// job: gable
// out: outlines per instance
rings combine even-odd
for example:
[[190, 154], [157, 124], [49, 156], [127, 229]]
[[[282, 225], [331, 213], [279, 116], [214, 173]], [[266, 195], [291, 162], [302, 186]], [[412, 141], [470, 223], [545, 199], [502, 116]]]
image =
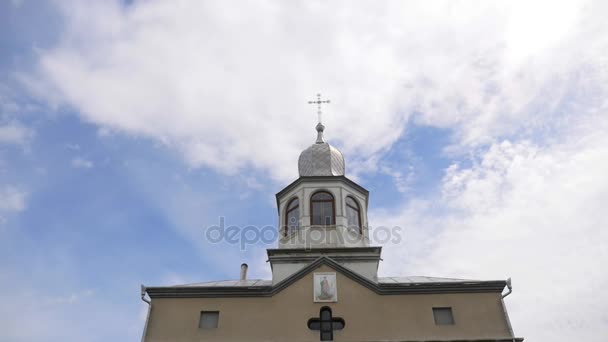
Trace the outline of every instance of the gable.
[[[328, 264], [322, 263], [309, 270], [296, 279], [291, 281], [273, 295], [279, 300], [292, 300], [292, 298], [302, 298], [302, 304], [311, 304], [314, 300], [313, 296], [315, 280], [314, 275], [320, 273], [335, 273], [336, 277], [336, 285], [338, 302], [356, 300], [362, 296], [379, 296], [373, 290], [350, 278], [339, 269]], [[322, 302], [317, 304], [324, 305]], [[327, 304], [332, 306], [332, 303]]]

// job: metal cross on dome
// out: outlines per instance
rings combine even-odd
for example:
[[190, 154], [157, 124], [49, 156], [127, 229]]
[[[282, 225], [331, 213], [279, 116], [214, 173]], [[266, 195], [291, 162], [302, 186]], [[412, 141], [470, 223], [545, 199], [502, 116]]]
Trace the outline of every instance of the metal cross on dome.
[[318, 117], [318, 121], [320, 124], [322, 120], [321, 119], [322, 114], [321, 105], [325, 103], [330, 103], [330, 100], [321, 100], [321, 94], [317, 94], [317, 100], [315, 101], [308, 101], [308, 104], [317, 104], [317, 111]]

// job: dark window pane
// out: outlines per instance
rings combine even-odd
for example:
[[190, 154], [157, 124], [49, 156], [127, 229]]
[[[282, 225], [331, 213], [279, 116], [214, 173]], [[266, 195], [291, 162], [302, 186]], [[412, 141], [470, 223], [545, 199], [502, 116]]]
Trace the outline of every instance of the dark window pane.
[[323, 321], [327, 321], [331, 320], [331, 311], [327, 309], [325, 309], [321, 311], [320, 315], [320, 319]]
[[313, 214], [312, 219], [312, 224], [315, 225], [319, 225], [323, 224], [323, 222], [321, 214], [321, 206], [322, 204], [318, 202], [317, 203], [313, 202], [312, 205], [312, 210]]
[[344, 328], [344, 323], [345, 322], [337, 320], [339, 321], [334, 321], [333, 324], [333, 330], [340, 330]]
[[332, 322], [330, 321], [321, 321], [321, 331], [331, 331], [332, 326]]
[[294, 228], [298, 228], [299, 226], [299, 207], [288, 212], [287, 217], [287, 225], [290, 230]]
[[313, 211], [312, 224], [315, 225], [329, 225], [334, 224], [333, 213], [333, 202], [312, 202], [312, 213]]
[[202, 311], [200, 317], [199, 324], [199, 328], [204, 329], [211, 329], [216, 328], [218, 327], [219, 317], [219, 311]]
[[326, 192], [318, 192], [314, 194], [311, 199], [314, 201], [317, 200], [333, 200], [333, 196], [330, 194]]
[[351, 207], [347, 206], [346, 209], [346, 213], [348, 225], [348, 227], [356, 228], [360, 228], [359, 216], [359, 212]]
[[296, 199], [294, 199], [290, 201], [288, 206], [287, 208], [288, 212], [289, 210], [294, 208], [298, 206], [299, 205], [299, 201], [296, 197]]
[[333, 224], [333, 203], [331, 202], [322, 202], [322, 216], [324, 224], [329, 225]]
[[320, 322], [318, 321], [309, 321], [308, 325], [309, 329], [314, 330], [320, 330]]
[[299, 201], [296, 197], [288, 203], [286, 210], [286, 221], [285, 225], [286, 225], [285, 235], [289, 234], [299, 227]]
[[347, 197], [346, 199], [346, 203], [349, 207], [350, 206], [354, 207], [358, 209], [358, 205], [354, 199], [350, 197]]
[[313, 194], [311, 198], [312, 222], [313, 225], [331, 225], [335, 224], [333, 201], [333, 197], [330, 193], [326, 192], [318, 192]]
[[452, 310], [449, 306], [444, 308], [433, 308], [433, 314], [435, 322], [438, 325], [452, 325], [454, 324], [454, 320], [452, 312]]

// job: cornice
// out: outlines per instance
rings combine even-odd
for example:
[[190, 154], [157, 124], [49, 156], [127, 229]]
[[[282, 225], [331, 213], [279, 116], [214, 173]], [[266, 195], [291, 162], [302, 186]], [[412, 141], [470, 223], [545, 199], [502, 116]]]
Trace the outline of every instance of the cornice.
[[326, 265], [379, 295], [427, 294], [448, 293], [483, 293], [492, 292], [501, 293], [507, 283], [503, 280], [491, 281], [480, 281], [405, 283], [376, 283], [341, 265], [328, 256], [322, 256], [289, 277], [274, 285], [258, 286], [184, 286], [162, 287], [147, 287], [146, 291], [151, 298], [191, 298], [226, 297], [269, 297], [273, 296], [308, 274], [322, 265]]
[[334, 247], [312, 248], [271, 248], [267, 249], [267, 253], [268, 257], [280, 255], [299, 254], [308, 254], [312, 255], [317, 254], [323, 254], [350, 253], [357, 254], [361, 253], [370, 254], [376, 254], [381, 255], [382, 246], [369, 246], [365, 247]]
[[267, 249], [268, 261], [272, 263], [311, 263], [323, 256], [328, 256], [333, 260], [338, 262], [363, 261], [379, 262], [381, 259], [381, 253], [382, 247], [375, 246], [373, 247], [352, 247], [318, 248], [293, 248]]

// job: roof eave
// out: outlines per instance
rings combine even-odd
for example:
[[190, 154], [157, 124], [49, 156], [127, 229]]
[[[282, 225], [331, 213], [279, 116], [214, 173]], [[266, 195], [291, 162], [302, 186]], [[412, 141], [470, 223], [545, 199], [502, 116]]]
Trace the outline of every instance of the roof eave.
[[328, 257], [322, 256], [307, 266], [280, 282], [272, 286], [252, 286], [248, 287], [226, 286], [198, 286], [178, 287], [174, 286], [168, 287], [146, 287], [146, 291], [151, 298], [191, 298], [214, 297], [270, 297], [283, 290], [315, 269], [322, 265], [327, 265], [354, 281], [381, 295], [423, 294], [438, 293], [475, 293], [502, 292], [507, 282], [502, 280], [485, 281], [442, 282], [416, 283], [395, 283], [387, 284], [374, 282], [345, 267]]

